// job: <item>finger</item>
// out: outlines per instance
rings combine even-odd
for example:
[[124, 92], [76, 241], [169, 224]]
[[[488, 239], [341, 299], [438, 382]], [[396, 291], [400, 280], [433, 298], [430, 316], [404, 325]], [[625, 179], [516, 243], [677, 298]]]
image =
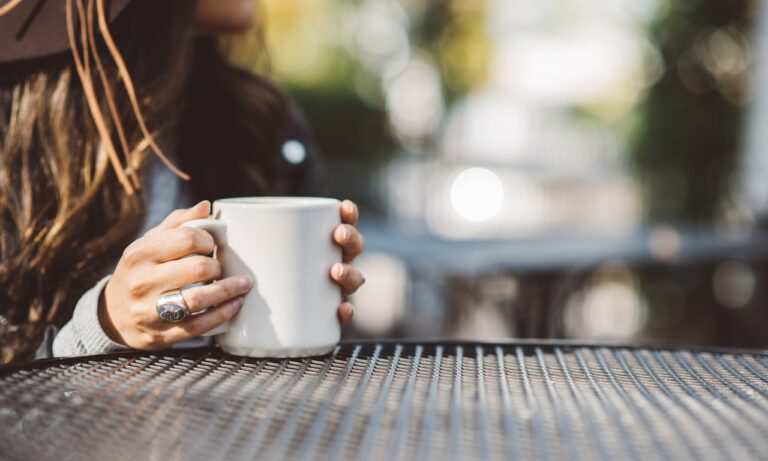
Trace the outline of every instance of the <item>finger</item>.
[[341, 286], [342, 289], [345, 294], [353, 294], [364, 282], [364, 275], [357, 269], [344, 263], [337, 263], [332, 266], [331, 272], [331, 276], [334, 281]]
[[346, 224], [341, 224], [334, 229], [333, 238], [336, 243], [342, 247], [343, 262], [350, 262], [356, 258], [364, 249], [364, 239], [361, 233], [353, 226]]
[[152, 275], [156, 284], [160, 287], [162, 292], [181, 288], [188, 285], [201, 282], [209, 282], [221, 276], [221, 265], [219, 261], [210, 257], [199, 255], [189, 257], [167, 262], [156, 266]]
[[205, 255], [210, 254], [215, 249], [215, 242], [211, 234], [204, 230], [187, 227], [178, 227], [176, 228], [159, 231], [140, 239], [139, 250], [143, 253], [143, 257], [156, 262], [163, 262], [175, 260], [192, 254]]
[[196, 313], [225, 302], [239, 296], [245, 295], [251, 288], [253, 284], [252, 278], [248, 276], [233, 276], [202, 286], [193, 287], [182, 291], [182, 295], [190, 312]]
[[198, 203], [191, 208], [174, 210], [158, 225], [147, 232], [147, 234], [160, 230], [175, 228], [180, 226], [186, 222], [195, 219], [202, 219], [207, 218], [210, 214], [211, 205], [209, 201], [205, 200]]
[[238, 297], [212, 308], [205, 312], [191, 317], [179, 323], [171, 325], [165, 332], [166, 338], [169, 343], [174, 343], [186, 340], [202, 335], [232, 318], [239, 310], [243, 304], [243, 297]]
[[359, 211], [357, 205], [353, 202], [349, 200], [344, 200], [342, 203], [340, 208], [341, 220], [343, 223], [353, 225], [353, 226], [357, 224], [359, 217]]
[[147, 231], [143, 236], [148, 236], [153, 234], [159, 231], [172, 228], [178, 226], [172, 223], [181, 222], [182, 218], [188, 211], [188, 209], [176, 209], [169, 214], [161, 223]]
[[354, 308], [352, 304], [348, 302], [344, 302], [339, 306], [338, 311], [338, 317], [341, 324], [343, 326], [350, 324], [354, 318]]

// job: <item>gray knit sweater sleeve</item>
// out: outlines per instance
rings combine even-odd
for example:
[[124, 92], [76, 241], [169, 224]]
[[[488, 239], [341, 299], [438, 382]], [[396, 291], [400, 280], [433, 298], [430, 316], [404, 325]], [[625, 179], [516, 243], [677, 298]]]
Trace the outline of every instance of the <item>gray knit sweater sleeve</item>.
[[79, 300], [75, 308], [72, 319], [65, 325], [55, 337], [53, 343], [53, 355], [57, 357], [92, 355], [106, 353], [127, 348], [111, 340], [102, 330], [98, 317], [98, 305], [101, 292], [112, 275], [103, 278], [84, 294]]
[[[99, 354], [129, 349], [109, 339], [100, 326], [98, 315], [98, 304], [100, 295], [111, 276], [107, 276], [98, 282], [80, 298], [76, 305], [73, 316], [54, 338], [52, 350], [54, 356], [75, 356]], [[143, 235], [146, 231], [160, 223], [164, 218], [176, 208], [188, 207], [192, 201], [184, 195], [180, 185], [180, 179], [175, 175], [160, 162], [155, 159], [150, 163], [147, 180], [148, 206], [147, 215], [143, 229], [136, 235]]]

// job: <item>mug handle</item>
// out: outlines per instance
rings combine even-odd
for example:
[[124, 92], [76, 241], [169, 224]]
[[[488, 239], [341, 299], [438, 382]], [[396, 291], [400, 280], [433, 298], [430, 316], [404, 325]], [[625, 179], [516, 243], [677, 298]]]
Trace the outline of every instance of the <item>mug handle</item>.
[[[195, 228], [204, 230], [211, 234], [217, 247], [226, 246], [227, 242], [227, 225], [222, 221], [211, 219], [197, 219], [183, 223], [182, 226]], [[229, 322], [226, 322], [201, 335], [202, 336], [214, 336], [226, 332], [229, 328]]]

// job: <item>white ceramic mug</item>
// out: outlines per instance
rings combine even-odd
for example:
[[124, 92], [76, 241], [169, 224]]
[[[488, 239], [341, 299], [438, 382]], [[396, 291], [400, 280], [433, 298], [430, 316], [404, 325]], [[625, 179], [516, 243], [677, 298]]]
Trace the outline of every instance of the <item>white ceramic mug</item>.
[[215, 329], [217, 342], [224, 351], [236, 355], [256, 357], [297, 357], [319, 355], [330, 352], [339, 341], [340, 327], [337, 318], [337, 309], [342, 300], [340, 288], [330, 279], [330, 269], [334, 263], [341, 261], [341, 250], [332, 240], [332, 232], [340, 222], [340, 202], [336, 199], [288, 197], [254, 197], [218, 200], [214, 202], [211, 219], [189, 221], [184, 225], [206, 230], [213, 236], [217, 246], [215, 257], [220, 260], [224, 277], [247, 274], [253, 278], [254, 286], [245, 297], [243, 307], [225, 326]]

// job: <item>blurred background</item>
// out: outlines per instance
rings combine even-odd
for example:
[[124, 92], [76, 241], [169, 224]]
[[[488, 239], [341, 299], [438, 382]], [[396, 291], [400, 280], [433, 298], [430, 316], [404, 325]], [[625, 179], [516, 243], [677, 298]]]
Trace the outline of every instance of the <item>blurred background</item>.
[[[768, 207], [768, 3], [755, 0], [352, 0], [263, 0], [261, 11], [273, 74], [305, 113], [330, 173], [332, 196], [352, 198], [360, 205], [368, 249], [359, 262], [369, 281], [354, 298], [359, 313], [348, 337], [431, 337], [491, 340], [515, 337], [546, 337], [635, 342], [655, 341], [726, 346], [768, 347], [768, 238], [765, 230]], [[288, 160], [299, 164], [304, 158], [303, 145], [288, 141], [282, 151]]]

